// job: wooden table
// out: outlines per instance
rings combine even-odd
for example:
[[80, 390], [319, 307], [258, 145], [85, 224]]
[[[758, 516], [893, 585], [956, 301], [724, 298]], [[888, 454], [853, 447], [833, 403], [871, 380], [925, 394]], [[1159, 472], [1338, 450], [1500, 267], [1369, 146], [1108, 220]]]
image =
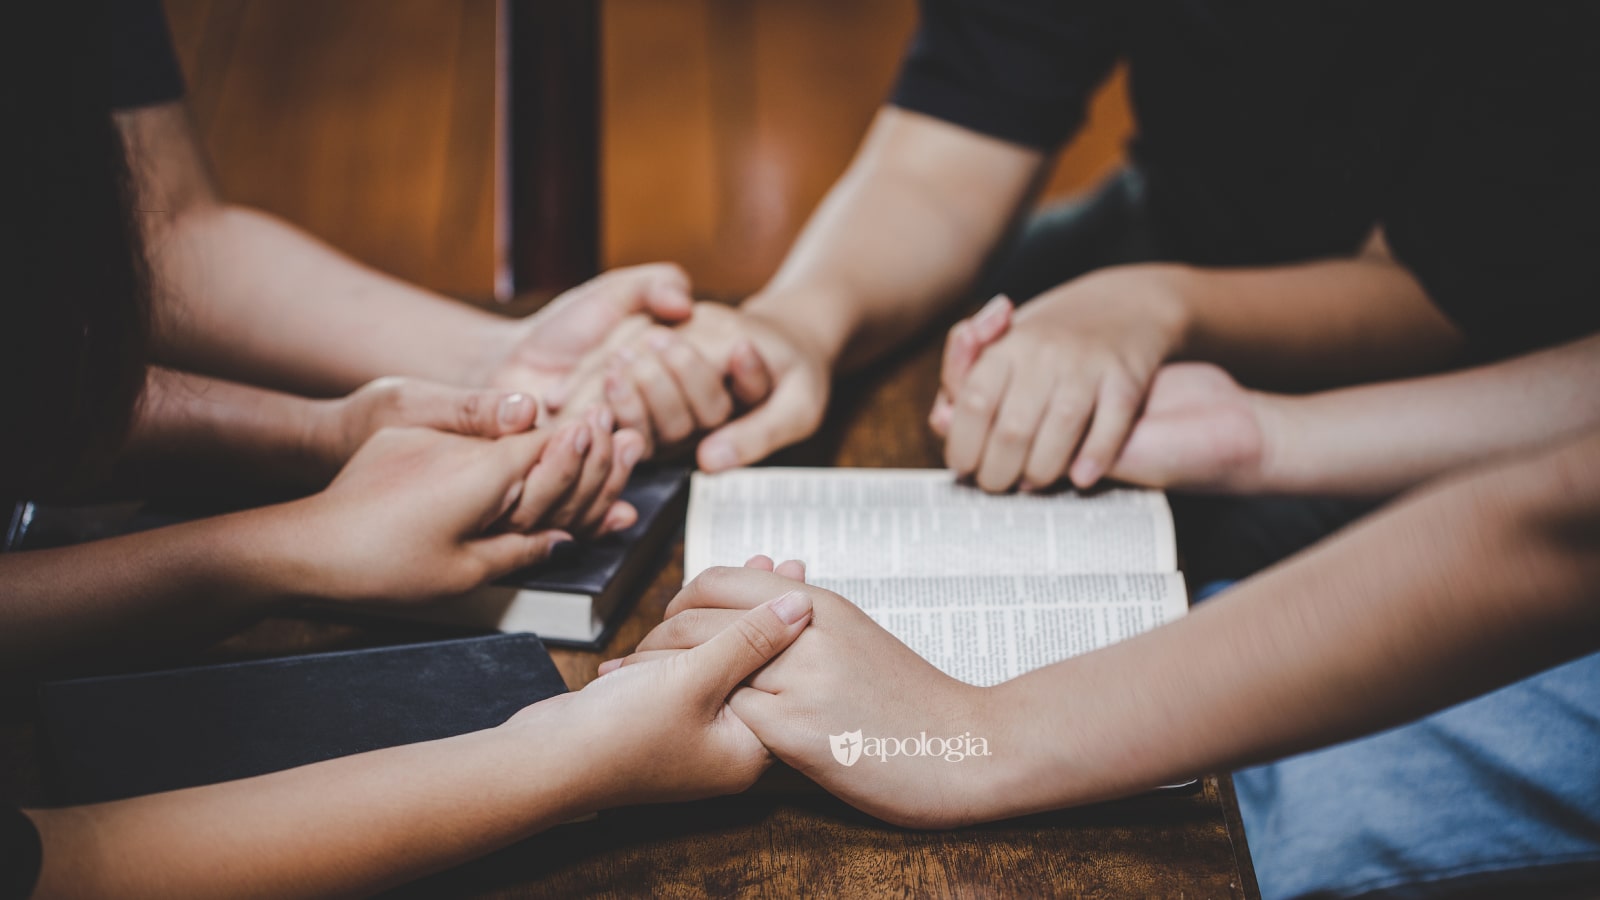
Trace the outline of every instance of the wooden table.
[[[468, 866], [427, 879], [397, 892], [402, 896], [907, 896], [1255, 898], [1259, 896], [1231, 785], [1226, 775], [1205, 778], [1199, 791], [1185, 795], [1153, 796], [948, 832], [922, 833], [886, 826], [856, 812], [784, 769], [749, 794], [715, 801], [611, 811], [597, 819], [556, 829]], [[938, 466], [940, 449], [923, 422], [937, 384], [937, 341], [838, 390], [834, 412], [819, 438], [783, 455], [783, 463], [910, 467]], [[205, 660], [249, 658], [412, 641], [437, 635], [417, 626], [336, 624], [285, 618], [265, 621], [200, 655]], [[682, 579], [681, 545], [603, 652], [552, 651], [568, 685], [576, 690], [595, 678], [600, 660], [624, 654], [658, 622]], [[27, 803], [40, 799], [30, 717], [13, 697], [0, 739], [0, 779]]]

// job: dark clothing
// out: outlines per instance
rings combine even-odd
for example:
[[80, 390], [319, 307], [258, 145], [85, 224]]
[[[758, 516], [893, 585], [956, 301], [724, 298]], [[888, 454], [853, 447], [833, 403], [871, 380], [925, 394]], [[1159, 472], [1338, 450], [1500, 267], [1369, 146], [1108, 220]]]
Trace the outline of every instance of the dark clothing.
[[109, 4], [111, 36], [110, 49], [111, 86], [110, 105], [112, 109], [124, 109], [164, 103], [180, 99], [184, 94], [184, 80], [173, 49], [161, 0], [115, 0]]
[[982, 133], [1050, 151], [1080, 127], [1090, 94], [1118, 60], [1126, 61], [1138, 133], [1129, 153], [1143, 180], [1142, 204], [1156, 258], [1210, 266], [1268, 265], [1350, 254], [1380, 222], [1395, 254], [1485, 355], [1503, 355], [1600, 330], [1600, 270], [1584, 258], [1600, 240], [1600, 180], [1588, 162], [1600, 156], [1600, 57], [1590, 45], [1599, 14], [1592, 3], [1483, 10], [1433, 3], [1148, 0], [1126, 3], [1049, 0], [924, 0], [922, 25], [911, 47], [891, 102]]
[[42, 848], [38, 833], [30, 819], [13, 807], [0, 807], [0, 900], [19, 900], [31, 894], [38, 878], [42, 862]]

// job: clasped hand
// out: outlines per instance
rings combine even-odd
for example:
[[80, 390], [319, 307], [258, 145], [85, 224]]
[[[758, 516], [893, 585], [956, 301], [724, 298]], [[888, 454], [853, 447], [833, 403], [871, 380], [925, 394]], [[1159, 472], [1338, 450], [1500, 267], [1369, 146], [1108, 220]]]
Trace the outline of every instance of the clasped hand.
[[949, 468], [989, 491], [1047, 489], [1066, 479], [1082, 490], [1106, 477], [1142, 486], [1224, 492], [1258, 490], [1280, 435], [1283, 403], [1277, 398], [1244, 389], [1220, 368], [1204, 363], [1164, 363], [1180, 346], [1181, 302], [1164, 266], [1127, 266], [1094, 273], [1047, 292], [1017, 312], [1003, 295], [951, 329], [945, 346], [940, 391], [928, 421], [945, 442]]
[[862, 758], [847, 766], [834, 757], [829, 736], [856, 731], [881, 738], [982, 738], [993, 755], [1013, 743], [985, 701], [987, 691], [945, 676], [840, 595], [804, 583], [804, 566], [791, 562], [774, 567], [772, 560], [757, 556], [743, 568], [712, 568], [695, 579], [669, 604], [664, 622], [644, 638], [633, 655], [604, 664], [597, 686], [643, 685], [645, 674], [728, 638], [750, 610], [781, 596], [795, 598], [811, 609], [810, 625], [781, 653], [761, 651], [773, 660], [734, 681], [726, 696], [726, 710], [773, 755], [859, 809], [892, 823], [919, 828], [951, 827], [988, 818], [999, 768], [995, 756], [972, 755], [955, 762], [940, 755], [901, 755], [887, 760]]

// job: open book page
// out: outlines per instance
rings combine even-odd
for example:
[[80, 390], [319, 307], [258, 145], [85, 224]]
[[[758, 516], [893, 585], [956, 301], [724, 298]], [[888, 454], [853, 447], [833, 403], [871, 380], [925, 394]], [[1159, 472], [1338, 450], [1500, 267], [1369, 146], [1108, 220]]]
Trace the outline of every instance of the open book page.
[[1060, 660], [1111, 644], [1184, 616], [1188, 605], [1183, 576], [1175, 572], [1102, 575], [1036, 575], [869, 579], [831, 578], [807, 579], [850, 600], [935, 667], [957, 679], [979, 686], [993, 685]]
[[711, 565], [738, 566], [755, 554], [806, 561], [811, 579], [965, 575], [1074, 574], [1177, 571], [1172, 514], [1163, 493], [1143, 490], [1111, 490], [1084, 497], [1076, 494], [994, 496], [958, 483], [947, 470], [754, 468], [693, 477], [687, 522], [685, 573], [687, 581]]

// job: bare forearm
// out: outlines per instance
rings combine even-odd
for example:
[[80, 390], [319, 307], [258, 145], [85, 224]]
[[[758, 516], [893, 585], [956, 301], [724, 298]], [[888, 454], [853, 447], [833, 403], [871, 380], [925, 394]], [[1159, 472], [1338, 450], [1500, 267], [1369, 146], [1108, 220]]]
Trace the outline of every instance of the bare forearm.
[[214, 481], [206, 476], [245, 477], [275, 485], [312, 488], [325, 484], [337, 471], [339, 462], [318, 451], [317, 425], [332, 414], [329, 401], [315, 400], [246, 385], [158, 368], [150, 371], [147, 388], [124, 454], [123, 468], [144, 486], [185, 489], [197, 481]]
[[1460, 352], [1464, 341], [1455, 327], [1430, 301], [1418, 282], [1403, 268], [1383, 258], [1361, 257], [1255, 269], [1202, 269], [1176, 266], [1169, 270], [1183, 299], [1188, 322], [1176, 357], [1219, 363], [1247, 383], [1285, 387], [1326, 386], [1425, 373], [1444, 366]]
[[1242, 585], [1171, 626], [1017, 679], [995, 690], [998, 709], [1015, 730], [1020, 764], [1008, 770], [996, 815], [1104, 799], [1195, 774], [1270, 759], [1392, 726], [1569, 659], [1600, 644], [1600, 435], [1592, 434], [1552, 452], [1448, 482]]
[[287, 595], [309, 591], [303, 573], [292, 561], [293, 505], [254, 510], [70, 547], [0, 555], [0, 582], [7, 588], [0, 609], [0, 656], [6, 669], [29, 670], [76, 656], [139, 653], [149, 655], [210, 636], [268, 608]]
[[1384, 495], [1400, 491], [1444, 472], [1504, 455], [1534, 451], [1600, 426], [1600, 336], [1491, 365], [1443, 375], [1327, 392], [1304, 397], [1262, 396], [1257, 399], [1270, 437], [1263, 467], [1263, 487], [1272, 492], [1335, 495]]
[[914, 113], [888, 108], [880, 113], [854, 162], [813, 216], [776, 276], [745, 308], [776, 319], [820, 349], [833, 362], [849, 365], [868, 360], [921, 328], [966, 289], [1031, 192], [1043, 162], [1041, 154]]
[[155, 263], [164, 287], [171, 295], [157, 313], [156, 347], [164, 362], [238, 380], [317, 394], [340, 394], [383, 375], [412, 375], [446, 383], [467, 384], [508, 338], [507, 320], [430, 293], [359, 264], [303, 232], [259, 211], [229, 205], [194, 211], [179, 219], [157, 250]]
[[513, 733], [514, 724], [445, 740], [381, 750], [245, 780], [94, 806], [32, 812], [44, 844], [44, 866], [37, 897], [94, 896], [142, 897], [195, 896], [314, 897], [371, 893], [474, 858], [588, 811], [586, 761], [568, 750], [570, 727], [535, 737]]
[[315, 393], [338, 394], [383, 375], [411, 374], [449, 383], [466, 383], [494, 350], [512, 339], [503, 319], [417, 288], [361, 265], [306, 233], [264, 213], [222, 202], [186, 111], [180, 102], [117, 113], [115, 119], [129, 150], [145, 242], [156, 281], [156, 351], [161, 360], [175, 366], [243, 381]]

